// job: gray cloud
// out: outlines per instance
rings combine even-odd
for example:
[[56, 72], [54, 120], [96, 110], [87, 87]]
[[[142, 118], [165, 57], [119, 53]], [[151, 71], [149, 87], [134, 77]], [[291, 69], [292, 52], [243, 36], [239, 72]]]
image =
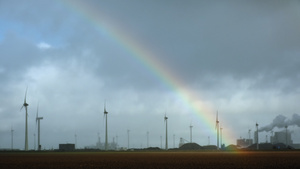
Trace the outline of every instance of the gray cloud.
[[[160, 135], [164, 135], [163, 114], [168, 112], [171, 136], [176, 134], [176, 145], [180, 137], [189, 138], [189, 126], [192, 118], [195, 132], [195, 141], [206, 145], [208, 135], [214, 144], [215, 131], [207, 126], [203, 117], [214, 112], [201, 112], [197, 114], [189, 107], [190, 102], [202, 101], [206, 106], [219, 111], [224, 130], [236, 136], [244, 129], [246, 134], [249, 126], [254, 126], [256, 119], [261, 124], [269, 124], [269, 118], [286, 111], [263, 130], [274, 127], [278, 123], [286, 120], [286, 116], [295, 111], [298, 105], [294, 100], [299, 100], [299, 48], [300, 39], [299, 28], [299, 1], [257, 1], [245, 2], [173, 1], [88, 1], [86, 5], [98, 11], [99, 18], [105, 18], [105, 24], [114, 25], [138, 44], [144, 47], [182, 83], [184, 88], [197, 97], [191, 99], [186, 103], [171, 86], [158, 77], [147, 65], [138, 60], [125, 47], [94, 23], [67, 2], [66, 3], [47, 1], [0, 1], [0, 49], [1, 53], [0, 64], [0, 104], [0, 117], [6, 121], [0, 123], [1, 147], [9, 147], [9, 131], [12, 124], [15, 129], [16, 140], [23, 140], [24, 112], [19, 110], [24, 98], [25, 87], [29, 86], [28, 93], [31, 147], [33, 143], [32, 136], [35, 130], [35, 112], [38, 100], [40, 100], [41, 115], [45, 118], [41, 121], [43, 143], [48, 149], [63, 142], [74, 142], [74, 133], [78, 135], [80, 147], [96, 143], [98, 131], [103, 138], [103, 104], [106, 99], [109, 113], [110, 141], [113, 136], [119, 135], [120, 146], [126, 146], [126, 130], [131, 129], [133, 147], [145, 146], [146, 130], [150, 132], [152, 146], [160, 146]], [[50, 44], [51, 48], [41, 49], [36, 45], [42, 42]], [[289, 123], [297, 124], [297, 114], [295, 114]], [[23, 141], [18, 141], [16, 147], [23, 148]], [[229, 138], [226, 142], [235, 143], [235, 138]]]

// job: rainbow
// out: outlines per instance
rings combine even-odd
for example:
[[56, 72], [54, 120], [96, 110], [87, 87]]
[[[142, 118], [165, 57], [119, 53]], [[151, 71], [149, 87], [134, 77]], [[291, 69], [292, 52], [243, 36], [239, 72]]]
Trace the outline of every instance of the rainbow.
[[[82, 16], [102, 32], [109, 38], [113, 40], [118, 44], [136, 59], [140, 61], [143, 65], [164, 83], [164, 84], [172, 89], [182, 101], [185, 104], [196, 114], [203, 124], [214, 132], [215, 132], [215, 119], [216, 111], [212, 111], [212, 109], [203, 102], [201, 100], [196, 94], [196, 93], [185, 88], [184, 86], [186, 86], [182, 80], [174, 74], [173, 74], [171, 70], [167, 68], [167, 65], [163, 65], [161, 61], [156, 58], [154, 54], [139, 43], [132, 37], [128, 36], [124, 29], [117, 29], [121, 27], [116, 24], [104, 14], [86, 1], [63, 0], [66, 7], [70, 8]], [[223, 143], [231, 142], [234, 137], [230, 131], [223, 132]], [[224, 126], [224, 123], [221, 125]]]

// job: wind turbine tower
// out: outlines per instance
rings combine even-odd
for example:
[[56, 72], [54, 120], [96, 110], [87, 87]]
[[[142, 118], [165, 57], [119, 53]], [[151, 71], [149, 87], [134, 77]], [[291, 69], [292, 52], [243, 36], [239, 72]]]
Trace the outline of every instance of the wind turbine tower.
[[29, 105], [26, 101], [27, 89], [29, 88], [26, 88], [25, 96], [23, 105], [20, 110], [22, 110], [23, 107], [25, 107], [25, 146], [24, 150], [27, 151], [28, 151], [28, 113], [27, 108]]
[[287, 125], [285, 126], [286, 132], [286, 147], [288, 147], [288, 131], [287, 130], [288, 126]]
[[208, 145], [210, 145], [210, 136], [208, 136]]
[[78, 146], [77, 145], [77, 135], [76, 132], [74, 136], [75, 138], [75, 150]]
[[38, 117], [38, 111], [39, 105], [38, 103], [36, 118], [36, 123], [38, 123], [38, 150], [40, 151], [41, 150], [40, 137], [40, 120], [44, 119], [42, 118], [44, 117]]
[[11, 150], [13, 150], [13, 133], [14, 131], [12, 127], [11, 128]]
[[257, 150], [259, 150], [259, 145], [258, 140], [259, 142], [258, 133], [258, 123], [256, 123], [256, 138]]
[[192, 143], [192, 127], [193, 127], [191, 123], [189, 127], [190, 127], [190, 143]]
[[222, 149], [222, 129], [224, 128], [220, 127], [220, 143]]
[[108, 112], [106, 110], [106, 103], [104, 103], [104, 114], [106, 123], [105, 124], [105, 150], [109, 149], [108, 148], [108, 140], [107, 125], [107, 116]]
[[147, 149], [149, 146], [149, 131], [147, 131]]
[[168, 118], [165, 113], [164, 121], [165, 119], [166, 129], [166, 140], [165, 149], [168, 150], [168, 139], [167, 126], [167, 122]]
[[127, 130], [128, 139], [128, 144], [127, 149], [129, 149], [130, 142], [129, 141], [130, 141], [129, 136], [129, 134], [130, 130]]
[[217, 136], [217, 150], [219, 150], [219, 123], [218, 116], [218, 112], [217, 110], [216, 122]]

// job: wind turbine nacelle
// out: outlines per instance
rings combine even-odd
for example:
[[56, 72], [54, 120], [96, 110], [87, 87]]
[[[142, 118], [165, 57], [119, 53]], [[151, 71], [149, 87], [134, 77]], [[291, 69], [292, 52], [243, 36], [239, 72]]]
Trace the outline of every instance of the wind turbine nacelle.
[[26, 107], [30, 105], [29, 104], [25, 102], [25, 103], [22, 105]]

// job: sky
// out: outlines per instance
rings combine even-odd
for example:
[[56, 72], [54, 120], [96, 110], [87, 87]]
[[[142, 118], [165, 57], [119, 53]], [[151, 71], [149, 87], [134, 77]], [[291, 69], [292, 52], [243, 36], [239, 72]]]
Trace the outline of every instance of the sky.
[[117, 141], [120, 147], [127, 147], [127, 130], [130, 130], [130, 147], [143, 148], [147, 146], [147, 130], [149, 134], [149, 146], [161, 147], [161, 135], [165, 146], [165, 127], [164, 116], [168, 116], [168, 148], [178, 147], [180, 137], [190, 142], [190, 125], [192, 125], [192, 141], [202, 145], [212, 144], [216, 145], [217, 139], [215, 127], [217, 111], [222, 131], [222, 142], [227, 145], [236, 143], [237, 138], [248, 138], [248, 130], [251, 129], [251, 138], [257, 122], [261, 131], [259, 135], [260, 142], [265, 142], [266, 135], [271, 136], [270, 130], [281, 131], [284, 125], [275, 125], [276, 122], [287, 123], [292, 134], [292, 138], [295, 143], [300, 143], [299, 101], [300, 97], [300, 1], [234, 1], [164, 0], [99, 0], [69, 0], [30, 0], [26, 1], [10, 0], [0, 0], [0, 148], [11, 148], [11, 132], [13, 128], [14, 148], [24, 149], [25, 135], [25, 110], [21, 109], [27, 86], [29, 149], [34, 149], [37, 128], [36, 119], [37, 107], [39, 102], [39, 116], [44, 117], [41, 121], [41, 144], [43, 149], [57, 148], [61, 143], [74, 143], [77, 134], [77, 147], [81, 148], [96, 144], [99, 135], [103, 143], [105, 139], [105, 123], [103, 113], [104, 103], [108, 112], [108, 141], [111, 142], [118, 137]]

